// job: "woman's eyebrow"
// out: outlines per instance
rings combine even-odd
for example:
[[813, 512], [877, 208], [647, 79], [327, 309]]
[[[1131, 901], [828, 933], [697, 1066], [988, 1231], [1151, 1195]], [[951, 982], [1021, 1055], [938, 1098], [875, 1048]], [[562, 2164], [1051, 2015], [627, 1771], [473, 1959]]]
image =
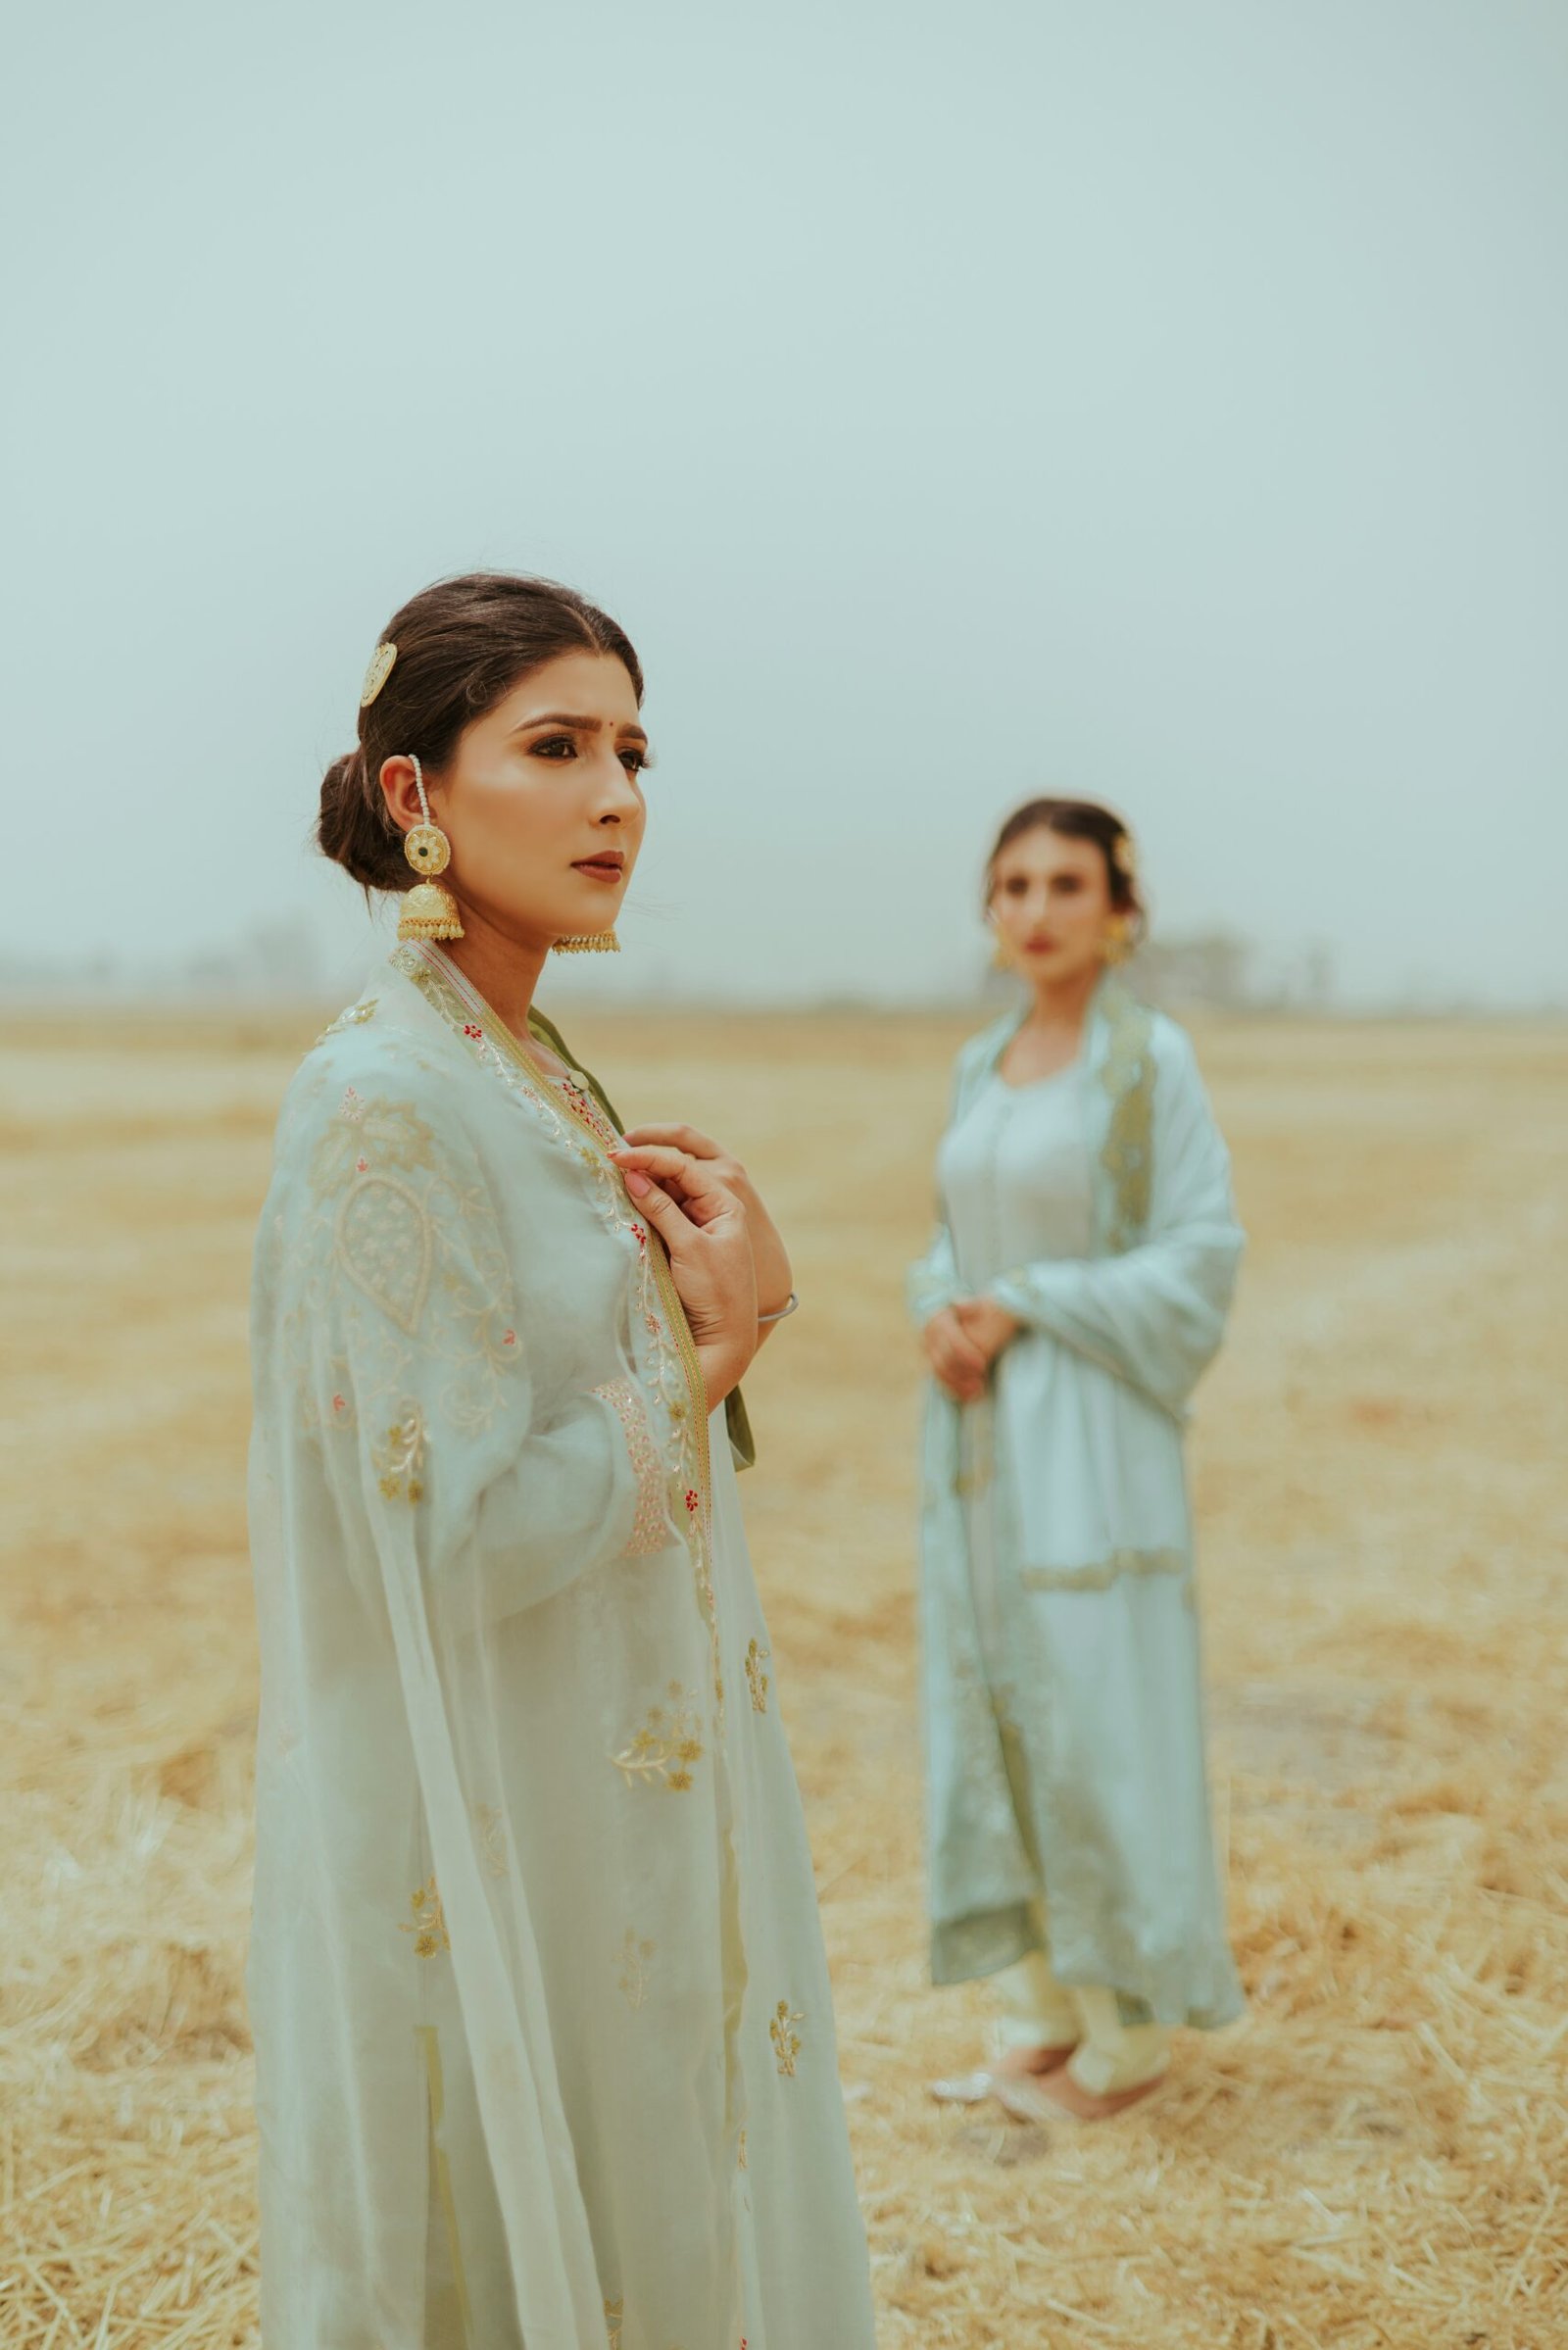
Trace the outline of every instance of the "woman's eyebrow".
[[[518, 732], [545, 725], [555, 725], [592, 733], [602, 731], [607, 721], [597, 717], [570, 712], [548, 712], [526, 718], [512, 731]], [[645, 730], [635, 722], [622, 722], [616, 731], [646, 745], [649, 739]]]

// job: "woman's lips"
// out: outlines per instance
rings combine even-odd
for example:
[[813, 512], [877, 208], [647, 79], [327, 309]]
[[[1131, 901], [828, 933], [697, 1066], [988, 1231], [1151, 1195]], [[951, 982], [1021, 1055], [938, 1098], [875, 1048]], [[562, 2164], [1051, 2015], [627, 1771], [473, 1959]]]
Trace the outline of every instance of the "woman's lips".
[[623, 878], [624, 868], [620, 862], [610, 859], [576, 860], [572, 868], [591, 878], [610, 884], [617, 883]]

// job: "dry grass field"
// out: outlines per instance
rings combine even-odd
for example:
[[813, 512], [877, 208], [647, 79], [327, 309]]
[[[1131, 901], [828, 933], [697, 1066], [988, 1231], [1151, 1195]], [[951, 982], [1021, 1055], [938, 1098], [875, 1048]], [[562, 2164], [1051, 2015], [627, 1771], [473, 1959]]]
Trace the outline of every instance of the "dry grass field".
[[[895, 1019], [568, 1022], [630, 1116], [690, 1114], [744, 1154], [795, 1241], [803, 1312], [775, 1337], [748, 1385], [762, 1459], [743, 1487], [817, 1861], [885, 2349], [1196, 2350], [1545, 2350], [1568, 2340], [1568, 1698], [1563, 1579], [1568, 1520], [1568, 1035], [1545, 1027], [1206, 1026], [1199, 1036], [1252, 1240], [1231, 1345], [1201, 1391], [1193, 1433], [1219, 1820], [1250, 2017], [1222, 2036], [1182, 2035], [1169, 2088], [1121, 2122], [1038, 2130], [930, 2104], [923, 2083], [968, 2057], [985, 2012], [981, 1989], [935, 1994], [924, 1982], [912, 1549], [916, 1366], [902, 1316], [902, 1264], [925, 1238], [930, 1163], [957, 1024]], [[257, 2339], [250, 2071], [242, 1992], [255, 1660], [242, 1502], [247, 1259], [280, 1086], [318, 1021], [281, 1018], [12, 1024], [0, 1043], [6, 1331], [0, 1689], [0, 2342], [46, 2350], [213, 2350]]]

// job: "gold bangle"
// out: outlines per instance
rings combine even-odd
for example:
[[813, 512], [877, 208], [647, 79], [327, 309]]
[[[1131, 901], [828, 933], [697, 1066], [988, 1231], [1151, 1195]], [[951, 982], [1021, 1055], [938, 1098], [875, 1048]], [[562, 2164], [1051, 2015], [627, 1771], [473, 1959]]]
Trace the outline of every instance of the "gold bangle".
[[758, 1316], [759, 1326], [775, 1323], [787, 1318], [797, 1310], [800, 1302], [797, 1294], [792, 1291], [785, 1305], [775, 1312]]

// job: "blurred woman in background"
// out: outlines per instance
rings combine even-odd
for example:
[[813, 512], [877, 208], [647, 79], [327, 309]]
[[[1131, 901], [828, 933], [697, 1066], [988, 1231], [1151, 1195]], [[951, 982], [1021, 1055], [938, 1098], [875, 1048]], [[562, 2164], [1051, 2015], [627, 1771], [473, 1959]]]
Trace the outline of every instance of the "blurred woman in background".
[[788, 1258], [741, 1170], [685, 1128], [625, 1137], [531, 1013], [548, 953], [607, 945], [645, 834], [642, 671], [625, 633], [582, 598], [544, 581], [485, 574], [433, 586], [397, 612], [366, 677], [357, 747], [326, 773], [319, 844], [368, 889], [399, 894], [401, 945], [302, 1063], [285, 1102], [256, 1257], [251, 1516], [262, 1645], [257, 1870], [248, 1985], [258, 2057], [265, 2338], [270, 2350], [871, 2350], [872, 2326], [811, 1871], [720, 1409], [789, 1294]]
[[932, 1373], [924, 1444], [923, 1629], [933, 1980], [995, 1978], [1000, 2012], [988, 2066], [934, 2086], [937, 2096], [970, 2103], [993, 2095], [1017, 2116], [1102, 2119], [1151, 2094], [1167, 2069], [1172, 2027], [1227, 2025], [1245, 2005], [1225, 1936], [1210, 1832], [1192, 1536], [1181, 1435], [1190, 1392], [1220, 1343], [1242, 1247], [1225, 1152], [1185, 1031], [1137, 1000], [1117, 973], [1144, 924], [1132, 841], [1117, 816], [1093, 804], [1045, 798], [1021, 807], [1004, 826], [987, 869], [987, 908], [1002, 960], [1025, 981], [1025, 1003], [962, 1048], [937, 1171], [941, 1220], [930, 1252], [911, 1272], [910, 1298]]

